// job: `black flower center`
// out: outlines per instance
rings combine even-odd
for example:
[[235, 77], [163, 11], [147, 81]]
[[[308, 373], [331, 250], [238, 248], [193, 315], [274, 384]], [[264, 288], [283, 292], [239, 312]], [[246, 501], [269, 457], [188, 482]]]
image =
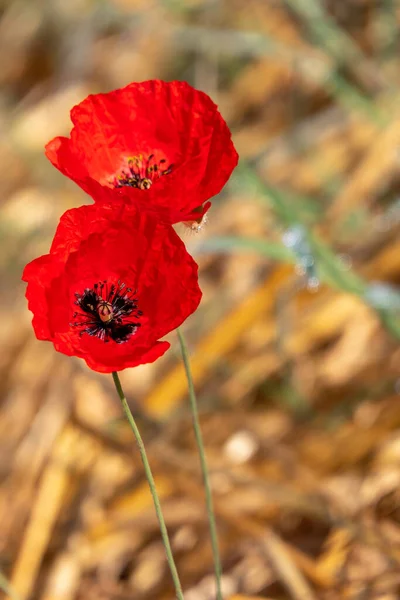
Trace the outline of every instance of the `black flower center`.
[[145, 159], [141, 153], [140, 155], [129, 158], [127, 162], [127, 167], [122, 170], [121, 173], [115, 176], [111, 184], [118, 188], [127, 186], [144, 190], [149, 189], [155, 181], [161, 177], [170, 173], [173, 169], [173, 165], [167, 166], [167, 159], [162, 159], [156, 162], [153, 153]]
[[106, 280], [95, 284], [90, 288], [86, 288], [83, 293], [75, 293], [75, 303], [80, 309], [73, 314], [75, 321], [69, 324], [73, 327], [81, 328], [80, 335], [86, 334], [97, 337], [105, 342], [112, 340], [118, 343], [126, 342], [137, 330], [140, 325], [138, 321], [143, 313], [137, 309], [137, 300], [134, 296], [135, 292], [120, 281], [109, 284]]

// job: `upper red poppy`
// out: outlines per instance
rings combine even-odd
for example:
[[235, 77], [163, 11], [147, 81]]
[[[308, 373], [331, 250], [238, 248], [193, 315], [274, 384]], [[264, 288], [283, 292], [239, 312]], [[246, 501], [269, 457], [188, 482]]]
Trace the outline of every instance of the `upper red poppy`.
[[[46, 145], [46, 156], [59, 170], [77, 183], [97, 201], [100, 197], [110, 201], [117, 195], [158, 213], [159, 217], [171, 223], [194, 220], [199, 221], [210, 205], [207, 201], [221, 190], [237, 163], [238, 156], [232, 142], [230, 132], [217, 107], [207, 95], [180, 81], [167, 82], [152, 80], [140, 83], [134, 83], [110, 93], [91, 95], [71, 110], [71, 119], [74, 125], [69, 138], [57, 137]], [[99, 195], [99, 184], [105, 189]]]
[[38, 339], [52, 341], [57, 351], [83, 358], [93, 370], [106, 373], [154, 361], [168, 349], [170, 343], [157, 340], [177, 327], [197, 308], [201, 298], [197, 277], [197, 265], [187, 252], [183, 243], [172, 227], [159, 221], [151, 213], [140, 211], [130, 205], [117, 201], [111, 205], [97, 204], [69, 210], [62, 216], [49, 254], [40, 257], [24, 267], [23, 280], [28, 282], [26, 295], [33, 315], [33, 326]]

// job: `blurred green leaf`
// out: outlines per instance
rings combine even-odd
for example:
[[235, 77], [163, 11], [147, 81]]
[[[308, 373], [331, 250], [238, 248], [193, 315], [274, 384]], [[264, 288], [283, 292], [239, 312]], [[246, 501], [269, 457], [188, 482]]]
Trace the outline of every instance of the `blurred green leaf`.
[[388, 123], [388, 115], [385, 115], [377, 106], [373, 99], [364, 94], [346, 80], [338, 71], [333, 69], [328, 75], [325, 81], [325, 86], [331, 93], [345, 108], [355, 112], [356, 114], [361, 113], [365, 114], [371, 121], [382, 127]]
[[357, 275], [350, 269], [346, 266], [341, 258], [315, 235], [309, 232], [308, 236], [313, 255], [315, 259], [319, 276], [324, 281], [333, 287], [361, 296], [364, 294], [367, 285], [362, 278]]
[[215, 253], [238, 252], [244, 253], [249, 252], [254, 252], [264, 257], [279, 261], [294, 263], [296, 260], [294, 254], [282, 244], [267, 241], [260, 239], [235, 236], [228, 236], [224, 237], [218, 237], [207, 239], [198, 246], [196, 250], [199, 253]]
[[272, 208], [282, 223], [288, 227], [298, 222], [300, 214], [305, 219], [310, 220], [310, 216], [317, 217], [320, 212], [320, 206], [316, 201], [308, 197], [290, 192], [289, 193], [283, 192], [277, 188], [266, 183], [262, 179], [252, 167], [244, 161], [241, 161], [235, 171], [230, 184], [257, 197]]
[[328, 51], [332, 57], [339, 61], [364, 61], [366, 58], [360, 48], [348, 34], [336, 23], [334, 19], [325, 9], [321, 1], [317, 0], [285, 0], [293, 11], [303, 18], [308, 27], [318, 44]]
[[[378, 305], [371, 301], [371, 288], [365, 280], [353, 272], [351, 268], [326, 244], [315, 235], [306, 224], [301, 208], [302, 202], [294, 202], [292, 197], [277, 189], [265, 183], [252, 166], [243, 162], [236, 169], [236, 184], [265, 200], [282, 224], [287, 228], [283, 236], [283, 246], [258, 240], [243, 238], [217, 238], [207, 241], [209, 250], [213, 247], [213, 251], [255, 251], [270, 258], [287, 262], [295, 262], [307, 279], [308, 283], [311, 288], [317, 287], [320, 280], [335, 288], [358, 296], [376, 311], [385, 327], [396, 337], [400, 339], [400, 319], [394, 312], [393, 305]], [[310, 201], [310, 207], [314, 202]]]
[[373, 307], [379, 310], [387, 310], [396, 312], [400, 312], [400, 288], [388, 284], [383, 282], [372, 282], [367, 288], [364, 295], [365, 300]]

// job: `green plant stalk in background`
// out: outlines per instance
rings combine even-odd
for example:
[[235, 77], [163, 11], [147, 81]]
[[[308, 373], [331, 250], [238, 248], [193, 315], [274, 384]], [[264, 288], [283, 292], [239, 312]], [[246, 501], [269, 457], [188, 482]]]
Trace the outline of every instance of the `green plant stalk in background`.
[[[378, 306], [370, 301], [368, 292], [371, 288], [371, 284], [351, 269], [345, 269], [340, 258], [328, 244], [321, 240], [319, 236], [312, 231], [312, 224], [304, 216], [300, 207], [284, 192], [264, 182], [256, 171], [254, 166], [241, 162], [235, 172], [236, 182], [240, 187], [244, 186], [258, 197], [272, 210], [283, 227], [288, 229], [301, 225], [304, 229], [305, 238], [314, 262], [313, 268], [318, 279], [326, 283], [333, 288], [356, 295], [375, 311], [384, 326], [392, 335], [396, 339], [400, 339], [400, 318], [397, 306], [393, 308]], [[282, 243], [266, 241], [262, 239], [246, 238], [232, 236], [223, 238], [210, 238], [200, 245], [200, 252], [208, 251], [253, 251], [260, 255], [282, 262], [297, 262], [301, 257]], [[313, 212], [313, 202], [310, 198], [309, 212]], [[400, 304], [400, 292], [394, 291], [398, 299]]]
[[122, 389], [121, 383], [117, 372], [112, 373], [115, 386], [124, 411], [130, 426], [135, 436], [138, 447], [144, 468], [145, 473], [150, 489], [154, 504], [157, 517], [159, 522], [162, 539], [164, 546], [168, 563], [175, 588], [177, 600], [184, 600], [182, 588], [175, 563], [173, 556], [168, 534], [159, 499], [156, 489], [155, 483], [145, 449], [144, 444], [137, 426]]
[[221, 561], [219, 551], [216, 524], [213, 506], [213, 502], [207, 464], [200, 426], [197, 403], [191, 371], [188, 352], [183, 335], [178, 327], [177, 331], [188, 384], [190, 404], [195, 435], [198, 450], [203, 480], [205, 489], [206, 502], [214, 564], [216, 587], [216, 600], [222, 600], [221, 578], [222, 572]]

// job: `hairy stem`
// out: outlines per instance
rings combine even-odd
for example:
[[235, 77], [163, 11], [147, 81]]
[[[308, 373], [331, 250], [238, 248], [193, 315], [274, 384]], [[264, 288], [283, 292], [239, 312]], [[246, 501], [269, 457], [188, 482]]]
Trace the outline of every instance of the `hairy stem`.
[[124, 394], [117, 371], [112, 373], [115, 386], [127, 419], [134, 434], [142, 460], [146, 477], [149, 485], [160, 527], [162, 539], [164, 546], [168, 563], [175, 588], [177, 600], [184, 600], [182, 589], [172, 552], [168, 534], [159, 499], [156, 489], [154, 480], [145, 449], [144, 444], [139, 431]]
[[213, 503], [211, 489], [205, 452], [201, 431], [196, 397], [194, 387], [190, 366], [189, 355], [183, 335], [178, 327], [177, 331], [179, 339], [183, 361], [188, 383], [190, 404], [193, 424], [198, 451], [205, 490], [206, 502], [212, 548], [214, 563], [214, 567], [217, 593], [216, 600], [222, 600], [221, 580], [222, 570], [219, 550], [215, 517], [213, 507]]

